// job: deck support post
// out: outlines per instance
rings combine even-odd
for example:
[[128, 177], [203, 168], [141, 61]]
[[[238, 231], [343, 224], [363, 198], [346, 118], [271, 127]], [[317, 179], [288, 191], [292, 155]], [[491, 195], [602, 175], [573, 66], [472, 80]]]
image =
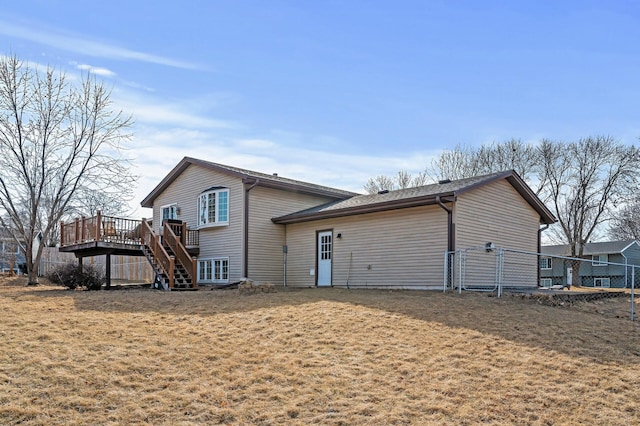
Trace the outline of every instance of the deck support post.
[[111, 286], [111, 256], [110, 254], [106, 254], [105, 271], [105, 275], [106, 285], [105, 290], [109, 290]]

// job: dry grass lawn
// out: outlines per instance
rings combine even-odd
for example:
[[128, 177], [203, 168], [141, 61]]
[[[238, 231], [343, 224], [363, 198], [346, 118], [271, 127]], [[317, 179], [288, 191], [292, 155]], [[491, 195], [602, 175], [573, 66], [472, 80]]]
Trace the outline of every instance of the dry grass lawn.
[[[631, 322], [595, 305], [581, 309], [545, 306], [515, 298], [496, 298], [481, 294], [444, 294], [436, 292], [321, 289], [291, 290], [245, 296], [235, 291], [163, 292], [148, 290], [85, 292], [48, 287], [26, 288], [17, 280], [0, 282], [0, 423], [33, 425], [92, 424], [171, 425], [228, 424], [583, 424], [631, 425], [640, 423], [640, 322]], [[627, 297], [607, 304], [628, 303]]]

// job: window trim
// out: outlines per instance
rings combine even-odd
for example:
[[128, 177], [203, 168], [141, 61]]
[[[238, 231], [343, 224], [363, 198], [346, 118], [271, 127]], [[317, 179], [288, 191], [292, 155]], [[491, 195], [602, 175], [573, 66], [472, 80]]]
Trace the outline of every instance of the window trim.
[[[608, 262], [609, 262], [608, 255], [609, 254], [595, 254], [597, 255], [592, 255], [592, 266], [599, 267], [603, 266], [607, 266]], [[604, 261], [600, 258], [604, 255], [605, 259]]]
[[546, 261], [547, 265], [548, 266], [543, 267], [540, 264], [540, 269], [543, 270], [549, 270], [553, 269], [552, 257], [542, 257], [540, 258], [540, 262], [541, 264], [543, 260]]
[[[227, 226], [229, 223], [229, 203], [230, 199], [229, 194], [229, 188], [222, 188], [221, 188], [204, 191], [198, 195], [197, 204], [197, 218], [198, 228], [202, 228], [222, 226]], [[215, 195], [214, 201], [215, 215], [215, 222], [209, 222], [209, 211], [208, 198], [211, 194]], [[220, 205], [220, 194], [226, 193], [226, 220], [220, 220], [220, 215], [221, 211], [219, 207]], [[206, 212], [202, 210], [202, 201], [205, 196], [207, 197], [207, 201]], [[207, 218], [207, 222], [201, 222], [204, 214]]]
[[[229, 257], [214, 257], [210, 258], [201, 258], [197, 260], [197, 284], [225, 284], [229, 283], [230, 279], [230, 264]], [[209, 263], [210, 265], [209, 271], [210, 275], [208, 279], [206, 276], [206, 271], [205, 273], [205, 277], [201, 279], [201, 269], [203, 263]], [[221, 279], [215, 279], [216, 274], [216, 262], [220, 262], [220, 267]], [[226, 278], [222, 278], [223, 266], [223, 262], [226, 262]]]
[[[610, 288], [611, 284], [610, 279], [610, 277], [594, 277], [594, 287], [601, 288]], [[601, 285], [597, 286], [596, 283], [597, 280], [601, 280]], [[607, 285], [602, 285], [603, 282], [607, 281]]]

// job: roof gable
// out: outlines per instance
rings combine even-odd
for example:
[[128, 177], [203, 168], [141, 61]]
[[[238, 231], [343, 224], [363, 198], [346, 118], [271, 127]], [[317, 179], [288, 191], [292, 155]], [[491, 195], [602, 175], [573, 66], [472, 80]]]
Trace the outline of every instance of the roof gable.
[[272, 219], [276, 223], [292, 223], [381, 211], [454, 201], [458, 195], [501, 179], [507, 180], [516, 190], [539, 214], [543, 223], [553, 224], [556, 220], [553, 215], [519, 176], [513, 170], [451, 181], [369, 195], [357, 195], [344, 200], [332, 202], [320, 206]]
[[302, 193], [312, 195], [318, 195], [336, 199], [343, 199], [351, 197], [358, 194], [352, 192], [320, 185], [310, 183], [263, 173], [207, 161], [189, 157], [184, 157], [141, 202], [142, 207], [153, 207], [153, 202], [185, 169], [191, 165], [197, 165], [204, 168], [217, 171], [228, 175], [237, 177], [246, 183], [288, 191]]

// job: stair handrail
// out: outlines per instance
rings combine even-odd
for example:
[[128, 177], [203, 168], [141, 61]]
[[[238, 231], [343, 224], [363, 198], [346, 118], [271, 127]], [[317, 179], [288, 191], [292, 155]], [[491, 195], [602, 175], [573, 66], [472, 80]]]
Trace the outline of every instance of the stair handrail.
[[196, 280], [196, 258], [191, 256], [182, 242], [180, 237], [176, 235], [171, 226], [163, 226], [163, 234], [164, 242], [170, 247], [179, 263], [183, 265], [187, 273], [191, 279], [191, 285], [194, 289], [197, 285]]
[[168, 254], [161, 243], [159, 237], [153, 231], [147, 221], [143, 218], [142, 223], [141, 243], [150, 249], [154, 257], [169, 279], [169, 288], [173, 288], [175, 280], [175, 257]]

